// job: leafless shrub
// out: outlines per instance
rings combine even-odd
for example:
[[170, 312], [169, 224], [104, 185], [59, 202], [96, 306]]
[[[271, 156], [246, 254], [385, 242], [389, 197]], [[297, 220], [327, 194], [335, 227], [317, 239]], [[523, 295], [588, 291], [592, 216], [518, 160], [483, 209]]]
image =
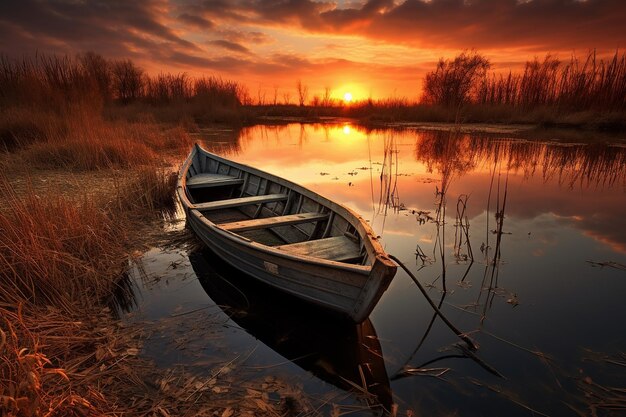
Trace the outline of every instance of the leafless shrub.
[[435, 70], [427, 74], [425, 79], [423, 95], [423, 101], [434, 104], [438, 104], [451, 107], [455, 107], [470, 101], [474, 98], [476, 90], [478, 86], [478, 82], [484, 78], [490, 66], [489, 60], [475, 51], [465, 51], [452, 60], [448, 60], [440, 59]]

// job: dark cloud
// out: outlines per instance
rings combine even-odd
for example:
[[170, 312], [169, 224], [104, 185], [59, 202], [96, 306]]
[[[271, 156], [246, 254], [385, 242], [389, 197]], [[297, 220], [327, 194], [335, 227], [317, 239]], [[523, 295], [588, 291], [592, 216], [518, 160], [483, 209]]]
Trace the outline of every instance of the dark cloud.
[[231, 1], [217, 0], [206, 0], [200, 4], [191, 6], [194, 10], [202, 10], [202, 13], [215, 19], [230, 21], [238, 23], [259, 23], [281, 25], [292, 24], [304, 27], [313, 27], [317, 24], [323, 23], [320, 16], [324, 12], [332, 10], [337, 6], [332, 2], [304, 0], [235, 0]]
[[584, 2], [576, 0], [533, 0], [525, 3], [514, 0], [476, 0], [469, 2], [461, 0], [434, 0], [428, 4], [417, 0], [409, 0], [384, 14], [377, 15], [371, 22], [370, 29], [380, 37], [400, 41], [409, 39], [414, 34], [414, 42], [430, 46], [434, 45], [454, 47], [485, 47], [490, 48], [524, 46], [533, 46], [539, 49], [566, 49], [596, 47], [614, 48], [626, 42], [626, 32], [622, 28], [626, 13], [624, 2], [620, 0], [589, 0]]
[[281, 26], [296, 25], [312, 32], [354, 34], [378, 40], [411, 44], [424, 47], [451, 48], [483, 48], [522, 47], [545, 50], [587, 48], [603, 48], [612, 49], [626, 46], [626, 32], [623, 28], [626, 20], [626, 5], [623, 0], [532, 0], [524, 2], [516, 0], [408, 0], [401, 2], [390, 0], [371, 0], [347, 7], [338, 7], [335, 3], [309, 0], [237, 0], [230, 2], [218, 0], [208, 0], [201, 4], [203, 12], [221, 20]]
[[237, 43], [224, 40], [214, 40], [207, 43], [233, 52], [248, 54], [251, 53], [249, 49]]
[[250, 61], [245, 59], [241, 59], [233, 57], [224, 56], [217, 58], [208, 58], [204, 56], [200, 56], [188, 54], [181, 52], [169, 52], [161, 58], [169, 62], [202, 69], [206, 70], [223, 71], [227, 71], [230, 73], [240, 73], [250, 68], [254, 64]]
[[228, 29], [216, 31], [219, 35], [228, 40], [232, 42], [244, 43], [261, 44], [267, 44], [273, 42], [273, 38], [263, 32], [255, 31], [245, 31], [239, 30]]
[[0, 2], [0, 26], [5, 34], [0, 40], [0, 49], [8, 53], [30, 53], [35, 49], [46, 52], [65, 53], [74, 53], [87, 50], [93, 50], [111, 57], [127, 57], [136, 58], [158, 56], [161, 50], [165, 48], [197, 53], [201, 51], [195, 44], [184, 39], [169, 27], [169, 18], [162, 13], [168, 4], [166, 0], [149, 0], [138, 2], [131, 2], [123, 0], [93, 0], [80, 2], [60, 0], [44, 2], [33, 0]]
[[183, 22], [200, 29], [210, 29], [215, 26], [213, 22], [200, 16], [187, 13], [183, 13], [178, 16], [179, 20], [183, 21]]

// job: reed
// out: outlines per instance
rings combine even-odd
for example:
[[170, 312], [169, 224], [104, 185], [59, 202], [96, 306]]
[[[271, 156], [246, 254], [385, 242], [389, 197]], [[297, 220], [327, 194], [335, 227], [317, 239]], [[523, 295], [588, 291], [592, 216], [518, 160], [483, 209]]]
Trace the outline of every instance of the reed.
[[[113, 189], [113, 203], [105, 201], [109, 196], [70, 198], [50, 190], [40, 195], [30, 188], [17, 193], [6, 178], [0, 178], [0, 191], [4, 197], [0, 209], [0, 389], [3, 414], [18, 416], [53, 415], [102, 415], [118, 409], [120, 403], [126, 403], [143, 384], [135, 373], [139, 366], [146, 366], [132, 354], [127, 354], [130, 336], [117, 327], [104, 303], [116, 289], [118, 277], [128, 266], [128, 254], [144, 223], [162, 210], [172, 210], [176, 176], [152, 166], [145, 166], [130, 175], [124, 175]], [[155, 401], [145, 401], [145, 408], [156, 407]]]
[[49, 112], [34, 111], [26, 108], [8, 108], [0, 112], [0, 152], [12, 152], [26, 147], [36, 142], [46, 141], [52, 137], [66, 134], [69, 128], [67, 123], [67, 119]]
[[162, 158], [163, 151], [170, 153], [176, 153], [189, 148], [193, 141], [186, 128], [182, 126], [164, 128], [153, 121], [129, 122], [121, 120], [115, 121], [106, 121], [95, 115], [76, 113], [72, 116], [60, 117], [47, 112], [12, 109], [0, 116], [0, 138], [5, 151], [13, 151], [23, 164], [28, 164], [41, 168], [57, 168], [75, 171], [115, 168], [127, 168], [139, 165], [149, 165]]
[[[76, 109], [83, 111], [88, 109], [95, 114], [100, 114], [104, 107], [114, 107], [120, 104], [124, 107], [130, 104], [140, 104], [144, 113], [170, 108], [166, 115], [183, 113], [189, 116], [209, 117], [212, 111], [219, 111], [222, 117], [227, 115], [232, 119], [249, 95], [246, 89], [239, 83], [212, 76], [193, 78], [183, 73], [178, 74], [164, 73], [154, 76], [148, 75], [131, 60], [108, 60], [95, 53], [86, 53], [74, 57], [39, 54], [15, 60], [0, 54], [0, 108], [23, 107], [31, 109], [45, 109], [60, 114], [65, 114]], [[157, 116], [163, 112], [155, 111]]]
[[486, 105], [504, 105], [527, 110], [543, 106], [549, 106], [570, 112], [588, 109], [601, 110], [624, 110], [626, 106], [626, 53], [617, 52], [610, 58], [598, 58], [595, 51], [590, 51], [586, 57], [581, 59], [574, 55], [566, 63], [549, 54], [541, 61], [537, 58], [526, 63], [524, 71], [518, 74], [497, 75], [493, 74], [482, 79], [475, 103]]
[[[626, 110], [626, 54], [618, 51], [610, 58], [597, 57], [594, 50], [581, 59], [575, 56], [564, 62], [549, 54], [542, 60], [536, 58], [527, 62], [523, 72], [500, 74], [490, 71], [490, 62], [476, 51], [464, 51], [452, 60], [440, 60], [435, 69], [426, 75], [421, 103], [404, 98], [370, 99], [344, 106], [329, 99], [328, 88], [323, 99], [318, 97], [308, 102], [302, 85], [300, 98], [301, 106], [278, 105], [276, 96], [270, 106], [260, 98], [256, 107], [247, 89], [239, 83], [212, 76], [192, 77], [184, 73], [149, 75], [130, 60], [108, 60], [97, 54], [88, 53], [72, 57], [39, 54], [17, 60], [0, 55], [0, 107], [4, 110], [12, 108], [44, 109], [63, 117], [76, 111], [112, 115], [117, 119], [138, 120], [148, 113], [160, 121], [173, 122], [190, 119], [203, 122], [241, 123], [265, 116], [317, 118], [327, 116], [345, 116], [356, 117], [372, 123], [406, 121], [457, 122], [527, 122], [551, 124], [588, 125], [609, 129], [624, 128], [623, 117]], [[12, 136], [0, 130], [0, 141], [13, 142]]]
[[103, 297], [111, 290], [110, 276], [121, 273], [125, 256], [124, 243], [126, 239], [124, 229], [104, 213], [95, 201], [85, 199], [78, 202], [54, 195], [39, 196], [31, 191], [19, 198], [5, 178], [0, 180], [0, 189], [5, 198], [6, 208], [0, 212], [0, 301], [5, 304], [15, 305], [26, 302], [38, 305], [50, 305], [71, 311], [75, 308], [72, 302], [82, 300], [86, 302]]
[[110, 206], [112, 210], [132, 216], [137, 215], [143, 217], [148, 213], [163, 215], [169, 217], [175, 214], [177, 206], [175, 192], [177, 181], [177, 174], [169, 170], [152, 166], [145, 166], [138, 169], [132, 174], [131, 179], [117, 185], [115, 194], [116, 198]]
[[[54, 135], [34, 144], [19, 153], [23, 160], [40, 168], [60, 168], [72, 170], [88, 170], [108, 168], [125, 168], [140, 164], [148, 163], [156, 158], [155, 152], [146, 143], [135, 136], [136, 126], [108, 125], [98, 120], [81, 120], [70, 126], [68, 134]], [[146, 137], [146, 141], [150, 139]]]
[[98, 97], [94, 96], [95, 85], [77, 61], [66, 57], [50, 56], [38, 54], [32, 57], [25, 57], [20, 60], [12, 60], [4, 55], [0, 56], [0, 107], [22, 106], [31, 108], [35, 107], [61, 111], [74, 106], [87, 106], [91, 108], [98, 107], [101, 103]]

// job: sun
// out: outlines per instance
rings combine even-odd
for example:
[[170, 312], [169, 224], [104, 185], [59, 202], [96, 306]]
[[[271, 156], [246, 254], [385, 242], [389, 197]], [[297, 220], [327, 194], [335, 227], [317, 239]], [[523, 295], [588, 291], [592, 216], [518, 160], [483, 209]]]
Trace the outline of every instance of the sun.
[[353, 99], [352, 93], [350, 92], [346, 92], [343, 97], [343, 98], [346, 103], [350, 103]]

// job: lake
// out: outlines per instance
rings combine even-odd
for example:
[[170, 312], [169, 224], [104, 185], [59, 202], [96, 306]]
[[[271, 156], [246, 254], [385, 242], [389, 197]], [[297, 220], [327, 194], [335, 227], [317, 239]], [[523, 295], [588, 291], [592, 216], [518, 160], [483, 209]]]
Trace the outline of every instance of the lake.
[[[253, 283], [191, 242], [164, 244], [145, 253], [133, 271], [134, 305], [126, 320], [154, 325], [143, 352], [162, 366], [184, 365], [209, 374], [220, 364], [229, 363], [259, 377], [282, 376], [314, 398], [321, 398], [357, 415], [371, 415], [394, 404], [399, 414], [439, 416], [618, 415], [626, 413], [626, 178], [626, 141], [577, 140], [544, 131], [539, 139], [523, 139], [513, 131], [468, 132], [409, 126], [370, 130], [347, 122], [246, 127], [238, 131], [204, 128], [198, 139], [208, 150], [299, 183], [358, 212], [370, 222], [388, 252], [404, 261], [448, 319], [480, 345], [473, 355], [435, 314], [408, 275], [400, 269], [368, 320], [359, 327], [316, 311], [299, 311], [302, 304]], [[376, 398], [359, 393], [361, 378], [358, 365], [369, 366], [376, 377]], [[164, 234], [183, 235], [181, 218], [167, 224]]]

